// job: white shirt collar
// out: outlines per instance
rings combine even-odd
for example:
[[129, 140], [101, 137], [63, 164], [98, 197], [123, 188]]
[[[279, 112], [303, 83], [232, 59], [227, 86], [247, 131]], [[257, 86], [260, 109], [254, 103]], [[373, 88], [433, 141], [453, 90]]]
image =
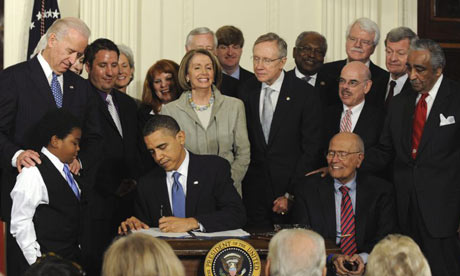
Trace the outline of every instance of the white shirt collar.
[[41, 53], [40, 51], [37, 55], [37, 58], [45, 74], [45, 75], [49, 81], [50, 82], [52, 78], [52, 75], [53, 71], [48, 63], [44, 58]]
[[[187, 177], [188, 173], [189, 161], [189, 155], [188, 151], [184, 148], [185, 152], [185, 157], [182, 163], [177, 170], [177, 172], [178, 172], [182, 175], [186, 177]], [[172, 177], [172, 175], [176, 170], [172, 170], [174, 171], [167, 171], [167, 177], [170, 178]]]
[[269, 87], [274, 90], [278, 92], [282, 91], [281, 90], [281, 88], [284, 78], [285, 75], [284, 70], [282, 70], [279, 77], [278, 78], [272, 85], [269, 85], [265, 83], [262, 83], [262, 89], [266, 89], [264, 88]]
[[49, 151], [46, 147], [42, 147], [41, 152], [49, 158], [49, 159], [56, 168], [63, 174], [64, 163], [62, 163], [59, 159], [59, 158]]
[[344, 111], [350, 109], [352, 112], [352, 114], [357, 114], [361, 112], [365, 103], [365, 100], [362, 101], [362, 102], [357, 105], [352, 107], [351, 109], [347, 106], [344, 104], [343, 105], [343, 109]]
[[[297, 76], [300, 80], [301, 79], [305, 77], [307, 76], [305, 75], [299, 71], [297, 67], [295, 67], [295, 72], [296, 78]], [[308, 75], [310, 76], [310, 80], [308, 82], [313, 85], [315, 84], [317, 76], [317, 73], [316, 73], [312, 75]]]
[[[364, 63], [369, 69], [370, 63], [370, 59], [368, 59], [368, 61]], [[351, 62], [347, 57], [347, 61], [346, 59], [347, 63], [346, 61], [347, 64]]]

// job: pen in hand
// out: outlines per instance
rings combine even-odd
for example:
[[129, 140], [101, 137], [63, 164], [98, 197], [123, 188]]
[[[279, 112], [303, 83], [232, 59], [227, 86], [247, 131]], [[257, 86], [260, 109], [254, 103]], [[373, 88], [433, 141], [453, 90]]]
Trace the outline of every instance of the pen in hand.
[[160, 218], [162, 218], [164, 216], [163, 211], [163, 205], [160, 205]]

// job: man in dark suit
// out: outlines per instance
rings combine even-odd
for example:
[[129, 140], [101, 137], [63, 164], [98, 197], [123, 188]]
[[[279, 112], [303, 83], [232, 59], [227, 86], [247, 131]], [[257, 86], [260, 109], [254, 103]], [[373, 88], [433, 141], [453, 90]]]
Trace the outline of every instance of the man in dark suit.
[[[371, 72], [373, 85], [371, 90], [366, 96], [366, 101], [370, 104], [374, 105], [378, 107], [383, 107], [384, 104], [387, 81], [387, 72], [373, 63], [370, 58], [379, 42], [380, 36], [380, 32], [377, 24], [369, 19], [367, 18], [360, 18], [355, 21], [348, 27], [346, 37], [346, 47], [347, 59], [323, 64], [322, 73], [328, 78], [328, 89], [336, 90], [338, 86], [338, 80], [341, 70], [348, 62], [355, 61], [360, 61], [367, 65]], [[335, 101], [335, 102], [339, 103], [338, 96]]]
[[[347, 64], [342, 70], [339, 80], [339, 96], [341, 100], [341, 104], [328, 107], [325, 113], [325, 127], [326, 141], [330, 141], [333, 136], [339, 132], [352, 132], [357, 134], [362, 138], [366, 149], [378, 143], [384, 119], [384, 115], [383, 110], [375, 107], [369, 104], [365, 100], [365, 96], [370, 90], [372, 85], [371, 75], [369, 69], [361, 62], [355, 61]], [[327, 150], [328, 144], [324, 144], [324, 149]]]
[[[295, 223], [306, 224], [319, 233], [326, 239], [335, 240], [341, 249], [341, 254], [329, 255], [327, 259], [329, 266], [333, 266], [339, 275], [362, 275], [368, 255], [376, 243], [388, 234], [395, 232], [396, 218], [394, 195], [391, 183], [367, 174], [357, 171], [364, 157], [364, 145], [359, 136], [353, 133], [342, 132], [336, 135], [331, 139], [326, 157], [330, 174], [325, 179], [318, 175], [309, 176], [296, 185], [295, 202], [293, 209], [293, 218]], [[353, 271], [345, 267], [345, 263], [357, 264], [357, 270]]]
[[402, 233], [411, 236], [418, 244], [427, 258], [434, 275], [460, 275], [460, 244], [457, 232], [460, 222], [460, 171], [458, 167], [460, 163], [460, 125], [457, 121], [460, 116], [460, 85], [442, 75], [445, 62], [443, 50], [435, 41], [422, 39], [412, 43], [407, 62], [409, 78], [414, 91], [403, 93], [393, 99], [388, 111], [378, 147], [370, 149], [362, 169], [378, 170], [390, 162], [393, 162], [393, 176], [396, 192], [398, 217]]
[[291, 182], [294, 178], [303, 176], [305, 172], [316, 165], [320, 150], [321, 138], [321, 105], [315, 89], [293, 75], [287, 75], [283, 70], [286, 61], [287, 45], [285, 41], [274, 33], [268, 33], [259, 37], [256, 41], [253, 50], [254, 70], [256, 77], [245, 82], [240, 91], [245, 104], [249, 140], [251, 145], [251, 161], [242, 185], [244, 201], [248, 215], [248, 224], [252, 226], [267, 227], [285, 220], [283, 215], [288, 209], [288, 198], [292, 198]]
[[[326, 79], [323, 73], [321, 73], [321, 69], [324, 63], [324, 58], [327, 51], [327, 42], [324, 36], [316, 32], [310, 31], [306, 32], [302, 32], [297, 38], [293, 50], [293, 57], [297, 66], [286, 74], [294, 74], [296, 77], [305, 81], [318, 90], [320, 98], [324, 108], [332, 104], [336, 103], [337, 93], [332, 90], [327, 89]], [[333, 93], [333, 95], [329, 95], [328, 93]]]
[[91, 180], [95, 184], [89, 192], [89, 236], [91, 248], [90, 253], [96, 264], [102, 263], [102, 254], [115, 236], [117, 227], [132, 211], [135, 184], [141, 173], [141, 162], [138, 149], [140, 141], [140, 133], [137, 129], [137, 106], [132, 98], [114, 88], [119, 69], [118, 61], [119, 51], [116, 45], [108, 39], [97, 39], [85, 49], [85, 67], [88, 73], [88, 78], [92, 88], [92, 92], [97, 98], [99, 115], [101, 119], [101, 128], [104, 141], [99, 158], [101, 162]]
[[[43, 117], [46, 112], [57, 107], [66, 109], [80, 119], [83, 125], [83, 134], [79, 158], [70, 165], [72, 173], [78, 173], [80, 169], [80, 161], [84, 169], [81, 173], [86, 173], [94, 167], [97, 162], [97, 154], [101, 139], [96, 103], [96, 99], [92, 94], [86, 81], [72, 72], [68, 71], [69, 67], [82, 55], [87, 44], [90, 31], [84, 22], [76, 18], [63, 18], [54, 22], [47, 32], [47, 44], [45, 49], [31, 60], [17, 64], [6, 69], [0, 75], [0, 131], [0, 145], [2, 172], [2, 191], [1, 195], [2, 213], [2, 220], [10, 221], [11, 205], [10, 193], [14, 185], [17, 173], [23, 167], [29, 167], [41, 162], [34, 140], [34, 130], [38, 121]], [[11, 252], [11, 247], [17, 247], [16, 243], [8, 232], [7, 249], [8, 275], [19, 275], [15, 270], [14, 253]]]
[[229, 163], [221, 157], [208, 155], [196, 155], [189, 152], [185, 149], [185, 132], [181, 131], [178, 124], [172, 117], [164, 115], [156, 115], [148, 121], [143, 131], [145, 143], [155, 161], [159, 166], [150, 172], [141, 179], [138, 187], [134, 216], [123, 222], [119, 228], [119, 233], [125, 233], [129, 230], [153, 227], [159, 227], [162, 232], [184, 232], [192, 230], [199, 230], [209, 232], [228, 230], [240, 228], [244, 225], [246, 220], [244, 207], [231, 179]]
[[386, 62], [386, 66], [389, 72], [387, 79], [387, 87], [385, 99], [385, 109], [387, 109], [390, 102], [393, 97], [404, 91], [407, 91], [411, 89], [410, 82], [407, 72], [406, 64], [411, 42], [419, 37], [409, 28], [405, 27], [397, 27], [388, 32], [385, 41]]

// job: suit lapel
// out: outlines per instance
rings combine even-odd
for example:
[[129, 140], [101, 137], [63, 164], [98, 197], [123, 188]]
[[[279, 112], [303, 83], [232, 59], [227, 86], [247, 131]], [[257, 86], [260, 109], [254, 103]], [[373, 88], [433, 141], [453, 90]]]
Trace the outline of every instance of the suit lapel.
[[[450, 90], [444, 79], [440, 86], [437, 94], [424, 127], [419, 147], [418, 151], [417, 156], [424, 150], [426, 146], [428, 141], [432, 140], [431, 138], [434, 134], [439, 125], [440, 121], [439, 117], [448, 101], [450, 93]], [[448, 116], [448, 113], [443, 115]]]
[[259, 109], [260, 111], [260, 102], [261, 86], [262, 84], [258, 81], [256, 81], [256, 84], [251, 88], [251, 92], [249, 96], [249, 102], [250, 106], [253, 111], [253, 113], [252, 117], [255, 135], [257, 136], [257, 141], [260, 141], [264, 148], [266, 148], [266, 144], [262, 128], [260, 114]]
[[201, 187], [206, 184], [199, 181], [203, 182], [203, 176], [201, 173], [201, 169], [200, 164], [197, 164], [196, 158], [193, 154], [189, 152], [189, 162], [187, 180], [187, 184], [186, 207], [186, 217], [191, 217], [196, 215], [196, 210], [199, 198]]
[[75, 103], [75, 99], [76, 93], [75, 94], [76, 89], [75, 78], [71, 78], [73, 77], [68, 74], [74, 74], [71, 72], [67, 72], [63, 74], [63, 105], [64, 107], [69, 106]]
[[152, 185], [156, 185], [158, 202], [160, 202], [163, 207], [163, 215], [166, 216], [172, 216], [173, 214], [172, 210], [171, 209], [171, 203], [169, 199], [169, 194], [167, 186], [166, 177], [167, 177], [166, 172], [162, 169], [157, 171], [161, 172], [156, 176], [158, 180], [153, 183], [152, 184]]
[[369, 194], [372, 192], [368, 190], [369, 185], [365, 185], [368, 183], [363, 183], [362, 175], [358, 173], [356, 181], [357, 185], [356, 186], [356, 192], [355, 215], [355, 236], [357, 245], [361, 245], [364, 243], [365, 231], [365, 226], [367, 222], [367, 218], [366, 214], [370, 212], [368, 209], [373, 204], [368, 200], [370, 199]]
[[331, 177], [327, 176], [318, 187], [318, 189], [322, 206], [321, 210], [323, 211], [322, 217], [325, 218], [325, 230], [328, 237], [336, 237], [337, 233], [336, 232], [336, 222], [335, 199], [335, 195], [333, 179]]
[[400, 118], [395, 118], [395, 120], [399, 120], [399, 119], [403, 120], [402, 127], [402, 134], [401, 136], [402, 144], [408, 157], [411, 158], [412, 142], [412, 137], [413, 119], [415, 108], [415, 103], [417, 95], [417, 92], [413, 91], [407, 91], [408, 95], [404, 96], [405, 101], [402, 106], [403, 110], [402, 117]]
[[[94, 88], [96, 93], [97, 93], [97, 97], [99, 101], [100, 105], [100, 107], [104, 116], [104, 117], [111, 126], [118, 134], [121, 137], [111, 115], [108, 110], [108, 105], [106, 101], [99, 95], [99, 93], [96, 88]], [[112, 97], [114, 97], [115, 92], [112, 92]]]
[[269, 145], [271, 144], [276, 134], [283, 122], [285, 122], [284, 117], [289, 111], [291, 105], [291, 101], [298, 100], [292, 98], [291, 92], [292, 90], [291, 86], [291, 82], [287, 79], [288, 77], [286, 73], [285, 74], [284, 79], [282, 84], [281, 89], [275, 109], [270, 129], [268, 144]]
[[38, 57], [34, 57], [29, 63], [29, 67], [31, 72], [30, 75], [35, 85], [38, 89], [37, 93], [38, 92], [46, 102], [48, 106], [48, 108], [57, 108], [55, 100], [52, 94], [52, 92], [49, 83], [41, 66], [37, 58]]
[[363, 133], [365, 131], [366, 121], [367, 119], [372, 118], [373, 114], [370, 114], [369, 111], [369, 105], [365, 103], [364, 104], [364, 105], [356, 124], [354, 128], [353, 132], [357, 134]]

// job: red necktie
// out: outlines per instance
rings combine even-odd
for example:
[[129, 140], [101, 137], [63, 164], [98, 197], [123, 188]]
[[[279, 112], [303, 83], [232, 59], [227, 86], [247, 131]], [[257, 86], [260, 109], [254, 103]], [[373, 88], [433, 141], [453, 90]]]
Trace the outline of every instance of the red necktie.
[[423, 93], [417, 104], [414, 114], [413, 128], [412, 137], [412, 149], [411, 154], [413, 159], [415, 159], [417, 154], [418, 147], [422, 136], [424, 126], [426, 121], [427, 111], [427, 104], [425, 100], [426, 98], [429, 94], [427, 93]]
[[394, 95], [394, 89], [396, 85], [396, 81], [392, 80], [389, 85], [390, 85], [389, 91], [385, 102], [385, 109], [387, 109], [389, 104], [389, 103]]
[[352, 125], [351, 114], [352, 116], [352, 111], [349, 109], [347, 109], [343, 118], [340, 125], [340, 132], [351, 132]]
[[347, 186], [343, 185], [339, 188], [342, 193], [341, 212], [341, 230], [340, 247], [343, 254], [348, 255], [353, 255], [357, 253], [357, 247], [355, 239], [355, 219], [351, 199], [348, 193], [349, 189]]

